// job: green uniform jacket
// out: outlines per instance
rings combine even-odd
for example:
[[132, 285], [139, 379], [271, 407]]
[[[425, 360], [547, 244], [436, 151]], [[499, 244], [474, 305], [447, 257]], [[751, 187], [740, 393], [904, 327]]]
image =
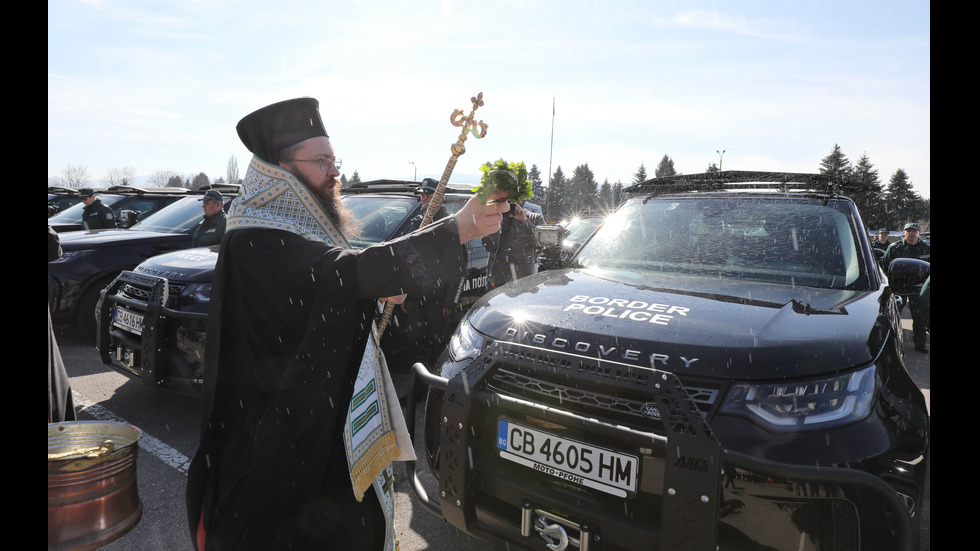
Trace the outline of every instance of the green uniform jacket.
[[930, 246], [920, 239], [915, 245], [910, 245], [906, 243], [905, 238], [890, 245], [886, 251], [881, 264], [887, 269], [892, 260], [899, 258], [909, 258], [920, 259], [926, 261], [930, 261]]
[[90, 230], [108, 228], [117, 228], [112, 209], [107, 206], [98, 199], [89, 204], [84, 207], [82, 221], [85, 229]]
[[210, 216], [205, 215], [196, 227], [192, 236], [192, 243], [194, 247], [200, 247], [220, 244], [223, 234], [224, 236], [227, 218], [225, 211], [221, 210]]

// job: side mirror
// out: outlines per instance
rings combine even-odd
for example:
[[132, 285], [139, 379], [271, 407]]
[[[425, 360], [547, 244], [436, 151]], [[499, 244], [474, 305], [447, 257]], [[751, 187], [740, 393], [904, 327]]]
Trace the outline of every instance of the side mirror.
[[120, 212], [121, 224], [121, 228], [128, 228], [132, 226], [137, 223], [140, 212], [135, 210], [123, 210]]
[[889, 284], [893, 292], [898, 295], [919, 295], [922, 285], [930, 275], [930, 263], [922, 260], [909, 258], [899, 258], [892, 261], [887, 268]]

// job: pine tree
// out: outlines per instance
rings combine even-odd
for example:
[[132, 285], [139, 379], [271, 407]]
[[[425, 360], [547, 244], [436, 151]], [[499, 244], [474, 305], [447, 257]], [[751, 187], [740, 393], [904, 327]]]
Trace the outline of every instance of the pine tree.
[[613, 198], [612, 209], [618, 208], [625, 200], [623, 192], [623, 186], [622, 182], [618, 181], [612, 186], [612, 194]]
[[848, 193], [857, 206], [866, 227], [873, 230], [883, 227], [887, 224], [885, 195], [877, 171], [873, 166], [865, 153], [855, 165], [851, 176], [854, 181], [870, 187], [853, 193]]
[[598, 195], [598, 200], [599, 208], [605, 213], [611, 211], [614, 207], [615, 203], [613, 197], [613, 189], [607, 177], [599, 188]]
[[665, 154], [655, 170], [655, 177], [660, 178], [674, 176], [678, 173], [675, 171], [673, 161], [669, 156]]
[[567, 215], [568, 209], [566, 205], [568, 202], [566, 197], [567, 193], [567, 181], [559, 164], [552, 176], [548, 193], [548, 201], [546, 214], [550, 220], [561, 220]]
[[570, 201], [568, 206], [572, 209], [569, 215], [584, 212], [590, 212], [596, 209], [595, 201], [598, 186], [593, 173], [589, 168], [587, 163], [577, 166], [567, 186]]
[[839, 145], [835, 144], [830, 154], [821, 161], [820, 166], [819, 173], [829, 175], [835, 178], [849, 180], [853, 171], [850, 162], [841, 150]]
[[349, 186], [353, 186], [361, 183], [361, 181], [358, 172], [355, 170], [351, 178], [348, 182]]
[[536, 165], [537, 164], [532, 164], [528, 172], [528, 178], [532, 183], [532, 197], [531, 202], [543, 206], [543, 204], [546, 200], [546, 189], [542, 182], [540, 172]]
[[889, 206], [890, 220], [893, 227], [900, 227], [909, 222], [917, 222], [921, 211], [920, 204], [923, 200], [914, 190], [906, 172], [900, 168], [892, 175], [887, 188], [887, 201]]
[[637, 171], [633, 176], [632, 184], [638, 184], [648, 179], [647, 173], [645, 167], [642, 162]]

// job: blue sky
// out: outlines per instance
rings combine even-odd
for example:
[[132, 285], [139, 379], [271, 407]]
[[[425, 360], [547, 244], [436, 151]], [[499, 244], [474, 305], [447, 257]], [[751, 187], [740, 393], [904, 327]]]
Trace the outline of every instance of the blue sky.
[[598, 181], [629, 183], [642, 162], [650, 176], [663, 156], [668, 155], [679, 173], [697, 173], [720, 161], [723, 169], [815, 172], [836, 143], [853, 163], [866, 154], [885, 185], [897, 169], [904, 169], [919, 195], [930, 197], [930, 7], [927, 1], [659, 1], [573, 0], [416, 1], [48, 0], [48, 176], [58, 178], [68, 166], [85, 168], [94, 185], [112, 168], [133, 167], [141, 177], [165, 170], [189, 177], [203, 172], [212, 178], [223, 176], [233, 156], [243, 176], [251, 156], [236, 136], [235, 125], [245, 114], [272, 102], [308, 95], [320, 100], [322, 118], [348, 178], [356, 169], [361, 179], [440, 177], [460, 130], [449, 122], [453, 109], [471, 110], [470, 98], [483, 91], [485, 104], [475, 114], [489, 126], [485, 139], [469, 138], [451, 181], [476, 183], [479, 164], [499, 158], [537, 165], [544, 181], [559, 165], [567, 176], [586, 162]]

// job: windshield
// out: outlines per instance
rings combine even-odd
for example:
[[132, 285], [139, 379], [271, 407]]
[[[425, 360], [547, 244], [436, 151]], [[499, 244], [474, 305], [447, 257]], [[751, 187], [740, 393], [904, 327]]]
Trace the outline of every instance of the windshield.
[[632, 199], [609, 217], [579, 253], [575, 261], [579, 267], [640, 271], [684, 273], [776, 283], [842, 289], [869, 285], [851, 210], [840, 201], [802, 201], [798, 199], [745, 197], [731, 198], [713, 196], [701, 198]]
[[[351, 195], [342, 195], [345, 205], [351, 208], [361, 231], [361, 236], [348, 241], [353, 248], [363, 248], [393, 239], [418, 227], [423, 214], [419, 198], [400, 195], [383, 196], [379, 195]], [[450, 215], [456, 213], [465, 202], [467, 196], [446, 195], [442, 205]], [[412, 226], [402, 224], [411, 216]], [[400, 233], [399, 228], [405, 228]]]
[[357, 238], [349, 240], [353, 248], [363, 248], [386, 241], [400, 227], [402, 223], [420, 202], [416, 198], [401, 196], [375, 196], [345, 195], [343, 198], [344, 204], [353, 210], [355, 219], [361, 231], [361, 235]]
[[169, 233], [189, 233], [204, 217], [202, 203], [198, 197], [185, 197], [160, 210], [151, 217], [145, 219], [132, 226], [131, 230], [151, 231]]
[[[54, 215], [48, 219], [50, 224], [81, 224], [83, 217], [83, 210], [86, 206], [80, 202]], [[96, 197], [105, 205], [111, 207], [125, 197], [121, 195], [97, 195]]]
[[602, 222], [601, 218], [573, 218], [566, 227], [569, 231], [566, 239], [573, 242], [580, 243], [585, 241]]

